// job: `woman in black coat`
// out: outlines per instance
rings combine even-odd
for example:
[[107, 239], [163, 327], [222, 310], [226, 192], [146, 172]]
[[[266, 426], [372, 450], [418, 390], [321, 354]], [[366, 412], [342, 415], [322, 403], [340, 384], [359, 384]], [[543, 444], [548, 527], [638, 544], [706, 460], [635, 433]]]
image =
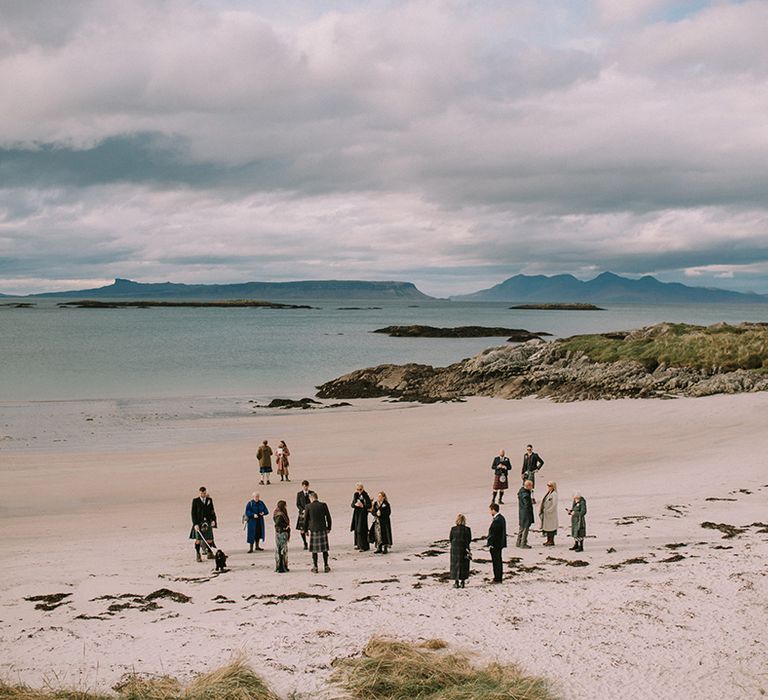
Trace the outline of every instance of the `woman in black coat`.
[[472, 537], [471, 530], [466, 524], [466, 519], [463, 514], [459, 514], [456, 519], [456, 525], [452, 527], [449, 535], [450, 549], [450, 576], [454, 583], [455, 588], [464, 587], [466, 579], [469, 577], [470, 561], [470, 549]]
[[371, 510], [374, 520], [374, 540], [376, 544], [376, 548], [375, 553], [388, 553], [388, 547], [393, 544], [391, 524], [391, 507], [386, 495], [383, 491], [378, 493], [376, 501], [373, 502]]
[[370, 549], [369, 539], [368, 516], [372, 505], [370, 497], [364, 489], [363, 484], [358, 483], [352, 500], [351, 506], [353, 510], [353, 514], [350, 529], [354, 534], [354, 542], [355, 548], [361, 551], [366, 551]]

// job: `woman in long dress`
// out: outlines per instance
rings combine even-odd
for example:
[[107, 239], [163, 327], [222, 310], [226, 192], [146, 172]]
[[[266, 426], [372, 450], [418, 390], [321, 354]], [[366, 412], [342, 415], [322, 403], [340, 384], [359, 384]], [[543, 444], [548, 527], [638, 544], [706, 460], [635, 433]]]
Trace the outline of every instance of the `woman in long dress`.
[[249, 547], [248, 553], [252, 553], [256, 550], [260, 551], [263, 549], [259, 545], [259, 541], [264, 541], [265, 537], [265, 527], [264, 516], [268, 515], [269, 511], [266, 505], [260, 498], [259, 493], [254, 492], [250, 501], [246, 504], [245, 511], [243, 518], [246, 522], [247, 540]]
[[368, 519], [368, 515], [372, 505], [370, 497], [365, 490], [362, 483], [357, 483], [351, 505], [353, 513], [350, 529], [354, 534], [354, 546], [361, 551], [366, 551], [370, 549], [369, 538]]
[[466, 517], [462, 514], [458, 514], [455, 526], [451, 528], [449, 536], [450, 548], [450, 576], [454, 583], [455, 588], [464, 587], [470, 573], [470, 549], [472, 537], [471, 530], [466, 524]]
[[273, 515], [275, 531], [275, 553], [276, 571], [281, 573], [289, 571], [287, 559], [287, 548], [290, 537], [290, 523], [286, 501], [282, 500], [277, 502]]
[[554, 546], [554, 540], [558, 527], [558, 513], [557, 509], [558, 503], [557, 485], [553, 480], [547, 483], [548, 490], [542, 499], [540, 505], [539, 510], [542, 526], [542, 530], [547, 538], [543, 546]]
[[371, 512], [374, 519], [374, 539], [376, 546], [375, 553], [388, 553], [388, 547], [392, 546], [391, 511], [391, 506], [384, 491], [378, 493], [376, 501], [374, 501], [371, 508]]
[[290, 452], [284, 440], [280, 440], [276, 449], [276, 460], [277, 472], [280, 476], [280, 481], [290, 481], [288, 467], [289, 469], [289, 460]]

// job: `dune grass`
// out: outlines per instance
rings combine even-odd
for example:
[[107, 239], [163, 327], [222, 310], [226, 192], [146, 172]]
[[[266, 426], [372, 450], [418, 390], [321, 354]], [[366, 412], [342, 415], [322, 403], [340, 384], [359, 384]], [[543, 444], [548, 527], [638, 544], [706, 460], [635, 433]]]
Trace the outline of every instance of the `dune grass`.
[[555, 696], [544, 679], [524, 675], [516, 666], [493, 663], [483, 667], [475, 667], [465, 653], [444, 651], [445, 644], [436, 639], [419, 645], [374, 637], [364, 649], [362, 657], [337, 660], [332, 680], [340, 685], [352, 700], [554, 700]]
[[738, 369], [757, 370], [768, 370], [768, 326], [761, 324], [748, 324], [730, 325], [722, 323], [707, 327], [685, 324], [664, 323], [627, 334], [597, 334], [576, 336], [557, 341], [560, 350], [563, 354], [568, 351], [581, 351], [594, 362], [612, 362], [622, 360], [638, 361], [651, 371], [660, 365], [729, 371]]
[[279, 698], [258, 675], [253, 672], [242, 660], [235, 660], [226, 666], [212, 672], [198, 676], [184, 688], [177, 679], [167, 676], [149, 676], [141, 674], [128, 674], [114, 688], [116, 695], [95, 694], [85, 691], [61, 689], [32, 689], [23, 684], [11, 685], [0, 681], [0, 700], [221, 700], [279, 700]]

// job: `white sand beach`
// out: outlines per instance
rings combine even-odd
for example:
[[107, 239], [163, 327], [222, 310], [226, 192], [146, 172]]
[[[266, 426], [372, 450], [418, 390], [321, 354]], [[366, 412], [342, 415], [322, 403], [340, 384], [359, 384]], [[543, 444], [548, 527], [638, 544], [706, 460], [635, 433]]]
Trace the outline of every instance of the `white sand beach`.
[[[117, 402], [0, 404], [0, 527], [3, 533], [0, 599], [0, 674], [38, 686], [45, 681], [104, 689], [131, 670], [173, 674], [182, 678], [215, 668], [239, 653], [283, 696], [324, 697], [333, 659], [357, 654], [373, 634], [412, 640], [440, 638], [484, 661], [515, 662], [530, 673], [548, 677], [563, 698], [755, 698], [768, 693], [768, 474], [766, 470], [768, 394], [670, 400], [631, 400], [558, 404], [540, 400], [471, 399], [465, 403], [426, 405], [355, 401], [355, 408], [246, 414], [214, 419], [185, 414], [129, 416]], [[475, 538], [487, 533], [493, 457], [503, 446], [517, 467], [529, 441], [546, 461], [535, 490], [538, 501], [548, 478], [559, 482], [561, 520], [556, 547], [542, 547], [539, 533], [531, 535], [532, 550], [505, 549], [505, 583], [490, 586], [490, 556], [476, 542], [472, 576], [465, 591], [437, 579], [449, 566], [443, 543], [458, 512], [465, 513]], [[289, 544], [290, 574], [275, 574], [270, 526], [265, 551], [249, 556], [240, 517], [251, 492], [258, 489], [271, 511], [279, 498], [287, 500], [293, 522], [295, 494], [306, 477], [333, 514], [330, 574], [314, 574], [296, 533]], [[362, 481], [371, 495], [385, 489], [393, 506], [394, 547], [388, 556], [354, 552], [349, 528], [354, 482]], [[202, 483], [208, 487], [219, 515], [218, 544], [229, 556], [229, 572], [212, 576], [212, 562], [195, 563], [190, 533], [189, 503]], [[255, 451], [260, 439], [286, 440], [292, 451], [291, 482], [259, 487]], [[571, 552], [566, 505], [577, 488], [586, 496], [588, 536], [583, 554]], [[28, 596], [68, 593], [54, 610], [40, 610]], [[158, 597], [151, 606], [143, 597], [163, 587], [190, 597], [189, 603]], [[503, 510], [512, 536], [517, 526], [516, 497], [509, 492]], [[700, 526], [706, 521], [744, 528], [734, 536]], [[280, 599], [300, 592], [314, 597]]]

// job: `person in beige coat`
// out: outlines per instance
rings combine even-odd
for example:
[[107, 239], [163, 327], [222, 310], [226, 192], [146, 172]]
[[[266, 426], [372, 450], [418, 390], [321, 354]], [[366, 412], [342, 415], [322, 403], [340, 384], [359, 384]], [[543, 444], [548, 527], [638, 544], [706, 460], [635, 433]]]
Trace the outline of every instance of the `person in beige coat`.
[[547, 538], [544, 546], [554, 546], [554, 540], [558, 527], [558, 516], [557, 507], [558, 503], [557, 484], [553, 481], [549, 481], [547, 484], [548, 491], [542, 499], [540, 504], [539, 513], [542, 524], [542, 529]]

